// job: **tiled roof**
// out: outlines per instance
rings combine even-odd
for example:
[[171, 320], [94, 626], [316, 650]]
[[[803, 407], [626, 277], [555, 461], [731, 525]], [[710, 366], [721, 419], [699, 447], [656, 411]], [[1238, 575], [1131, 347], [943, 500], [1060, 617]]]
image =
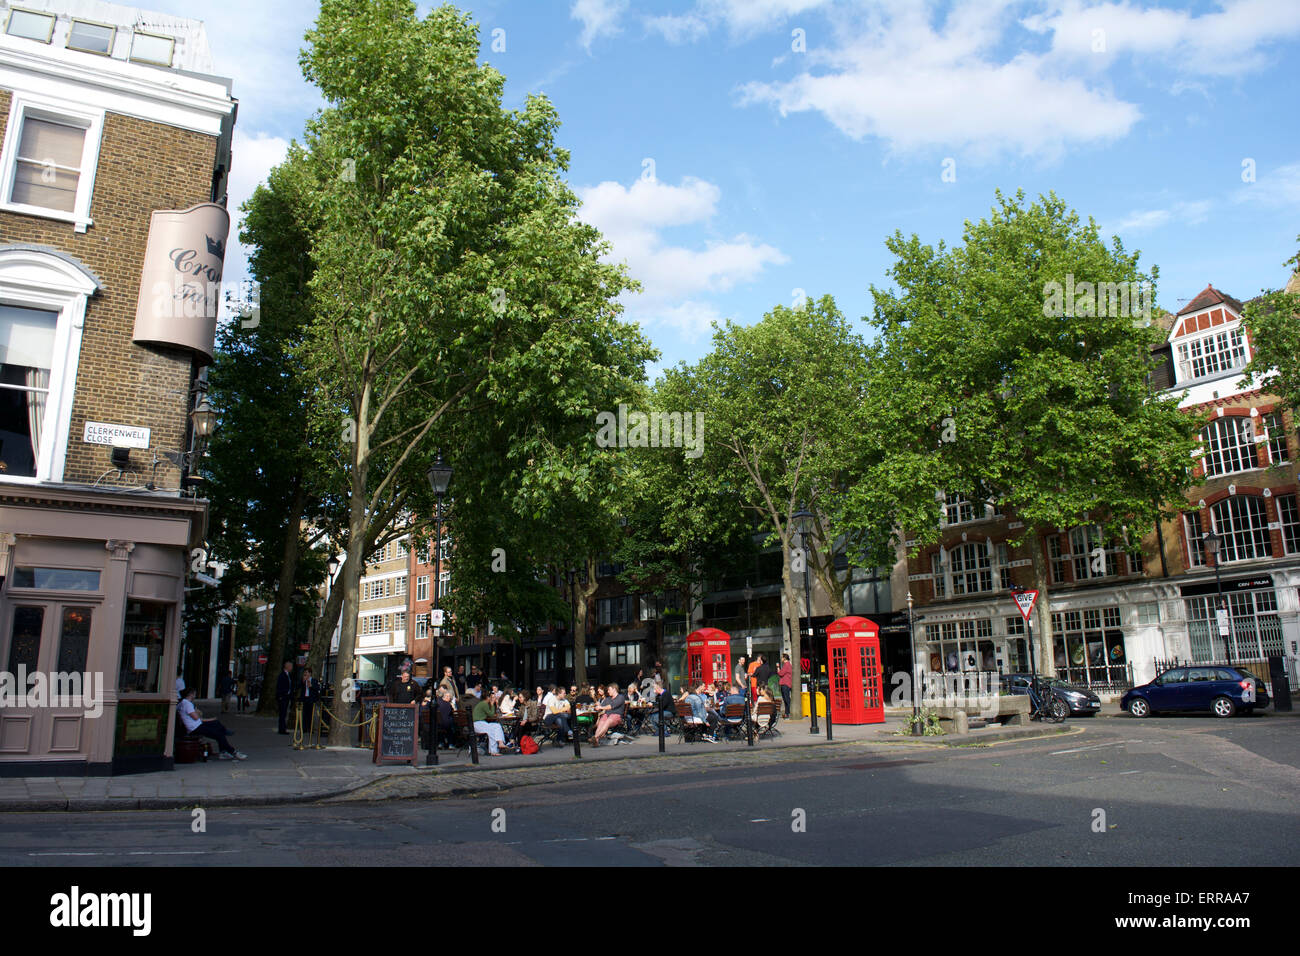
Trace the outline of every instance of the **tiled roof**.
[[1239, 314], [1243, 311], [1242, 303], [1234, 298], [1216, 289], [1210, 284], [1177, 313], [1178, 316], [1200, 311], [1216, 304], [1226, 304]]

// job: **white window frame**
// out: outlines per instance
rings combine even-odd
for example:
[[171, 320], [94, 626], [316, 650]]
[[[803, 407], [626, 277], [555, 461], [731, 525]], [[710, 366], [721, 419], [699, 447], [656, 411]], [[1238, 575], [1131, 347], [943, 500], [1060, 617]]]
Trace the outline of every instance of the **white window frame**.
[[[10, 8], [9, 14], [5, 19], [5, 35], [27, 40], [48, 44], [52, 42], [53, 34], [57, 24], [57, 16], [49, 11], [43, 11], [33, 10], [21, 7], [14, 6]], [[24, 13], [49, 19], [49, 30], [44, 40], [32, 37], [27, 37], [21, 34], [15, 34], [8, 32], [15, 13]]]
[[[72, 17], [64, 47], [70, 50], [101, 56], [111, 57], [116, 40], [117, 32], [117, 25], [80, 17]], [[72, 32], [78, 24], [110, 30], [107, 52], [102, 52], [72, 45]]]
[[1236, 495], [1221, 500], [1210, 507], [1211, 524], [1221, 538], [1216, 563], [1226, 564], [1242, 561], [1269, 559], [1273, 557], [1266, 498], [1255, 495]]
[[[1193, 380], [1233, 372], [1245, 366], [1249, 360], [1248, 342], [1239, 322], [1229, 327], [1218, 326], [1178, 343], [1179, 366], [1187, 373], [1184, 380]], [[1199, 362], [1203, 370], [1198, 373], [1195, 368]]]
[[[1205, 454], [1202, 459], [1203, 475], [1206, 479], [1258, 469], [1258, 458], [1255, 428], [1250, 418], [1237, 415], [1226, 415], [1214, 419], [1202, 428], [1201, 437]], [[1245, 467], [1235, 467], [1239, 463], [1244, 463]]]
[[1289, 555], [1300, 553], [1300, 496], [1292, 494], [1280, 495], [1275, 498], [1277, 506], [1284, 553]]
[[[104, 111], [91, 109], [58, 99], [16, 92], [12, 96], [5, 141], [0, 154], [0, 210], [72, 223], [76, 233], [84, 233], [93, 222], [90, 212], [104, 120]], [[85, 129], [74, 211], [68, 212], [10, 201], [16, 174], [18, 149], [23, 125], [28, 116], [53, 122], [79, 126]]]
[[46, 437], [40, 448], [35, 477], [0, 475], [0, 481], [35, 484], [43, 481], [62, 482], [64, 474], [72, 408], [76, 387], [87, 300], [99, 286], [89, 273], [61, 256], [39, 250], [17, 246], [0, 246], [0, 303], [21, 308], [41, 309], [57, 313], [50, 382], [41, 434]]
[[429, 599], [429, 575], [417, 576], [416, 597], [416, 601], [425, 601]]

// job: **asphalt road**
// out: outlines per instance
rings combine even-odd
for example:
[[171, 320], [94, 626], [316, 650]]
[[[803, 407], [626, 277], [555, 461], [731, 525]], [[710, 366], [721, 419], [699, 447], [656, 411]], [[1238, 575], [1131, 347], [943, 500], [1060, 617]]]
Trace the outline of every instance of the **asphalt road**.
[[296, 866], [438, 864], [519, 865], [868, 865], [1255, 866], [1300, 864], [1300, 719], [1266, 716], [1223, 721], [1208, 717], [1104, 718], [1081, 721], [1085, 734], [970, 749], [848, 746], [823, 760], [796, 759], [775, 751], [757, 754], [753, 767], [692, 770], [689, 758], [667, 762], [665, 772], [621, 776], [615, 763], [582, 768], [583, 778], [470, 798], [354, 803], [211, 811], [197, 833], [192, 812], [0, 814], [0, 866]]

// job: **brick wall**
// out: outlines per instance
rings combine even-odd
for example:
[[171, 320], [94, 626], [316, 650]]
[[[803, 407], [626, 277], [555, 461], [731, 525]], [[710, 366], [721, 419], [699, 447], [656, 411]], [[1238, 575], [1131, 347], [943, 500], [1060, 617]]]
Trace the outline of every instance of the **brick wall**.
[[[189, 351], [172, 347], [136, 344], [131, 341], [141, 271], [152, 211], [160, 209], [183, 209], [209, 200], [217, 145], [215, 137], [111, 113], [105, 118], [91, 206], [92, 225], [80, 235], [70, 223], [0, 211], [0, 243], [29, 243], [51, 246], [74, 256], [101, 279], [104, 288], [88, 302], [70, 429], [64, 480], [71, 483], [92, 483], [110, 468], [110, 447], [83, 443], [84, 423], [89, 420], [151, 428], [150, 451], [133, 450], [132, 458], [144, 478], [128, 474], [122, 482], [108, 476], [101, 484], [139, 485], [149, 478], [153, 450], [184, 451], [192, 364]], [[181, 475], [174, 466], [160, 465], [156, 480], [160, 489], [176, 489]], [[0, 123], [7, 124], [11, 92], [0, 89]]]

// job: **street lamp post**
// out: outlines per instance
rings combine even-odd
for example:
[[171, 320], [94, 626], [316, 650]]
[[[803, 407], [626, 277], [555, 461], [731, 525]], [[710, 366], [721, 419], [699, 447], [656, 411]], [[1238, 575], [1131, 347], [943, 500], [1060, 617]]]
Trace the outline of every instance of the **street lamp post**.
[[808, 569], [808, 540], [812, 514], [806, 510], [801, 510], [793, 516], [800, 538], [800, 548], [802, 555], [806, 613], [808, 618], [810, 650], [809, 700], [811, 713], [810, 734], [817, 735], [820, 731], [818, 722], [817, 691], [818, 664], [815, 640], [815, 633], [812, 620], [809, 574]]
[[912, 673], [912, 727], [911, 731], [913, 736], [922, 735], [922, 728], [919, 718], [917, 685], [917, 663], [915, 649], [913, 606], [913, 596], [909, 589], [907, 596], [909, 635], [909, 650], [911, 661], [910, 666]]
[[1214, 530], [1203, 533], [1203, 543], [1206, 556], [1213, 561], [1216, 578], [1216, 621], [1219, 632], [1224, 642], [1226, 664], [1231, 665], [1231, 617], [1227, 609], [1222, 586], [1219, 554], [1221, 543], [1221, 535]]
[[[434, 590], [434, 612], [440, 607], [440, 571], [443, 501], [453, 474], [453, 468], [446, 463], [440, 451], [426, 474], [436, 499], [435, 561]], [[429, 747], [426, 766], [438, 765], [436, 722], [434, 712], [435, 703], [430, 706], [430, 730]], [[473, 763], [479, 763], [471, 713], [468, 726]], [[435, 667], [439, 657], [437, 653], [438, 639], [431, 620], [431, 638], [435, 651]]]

